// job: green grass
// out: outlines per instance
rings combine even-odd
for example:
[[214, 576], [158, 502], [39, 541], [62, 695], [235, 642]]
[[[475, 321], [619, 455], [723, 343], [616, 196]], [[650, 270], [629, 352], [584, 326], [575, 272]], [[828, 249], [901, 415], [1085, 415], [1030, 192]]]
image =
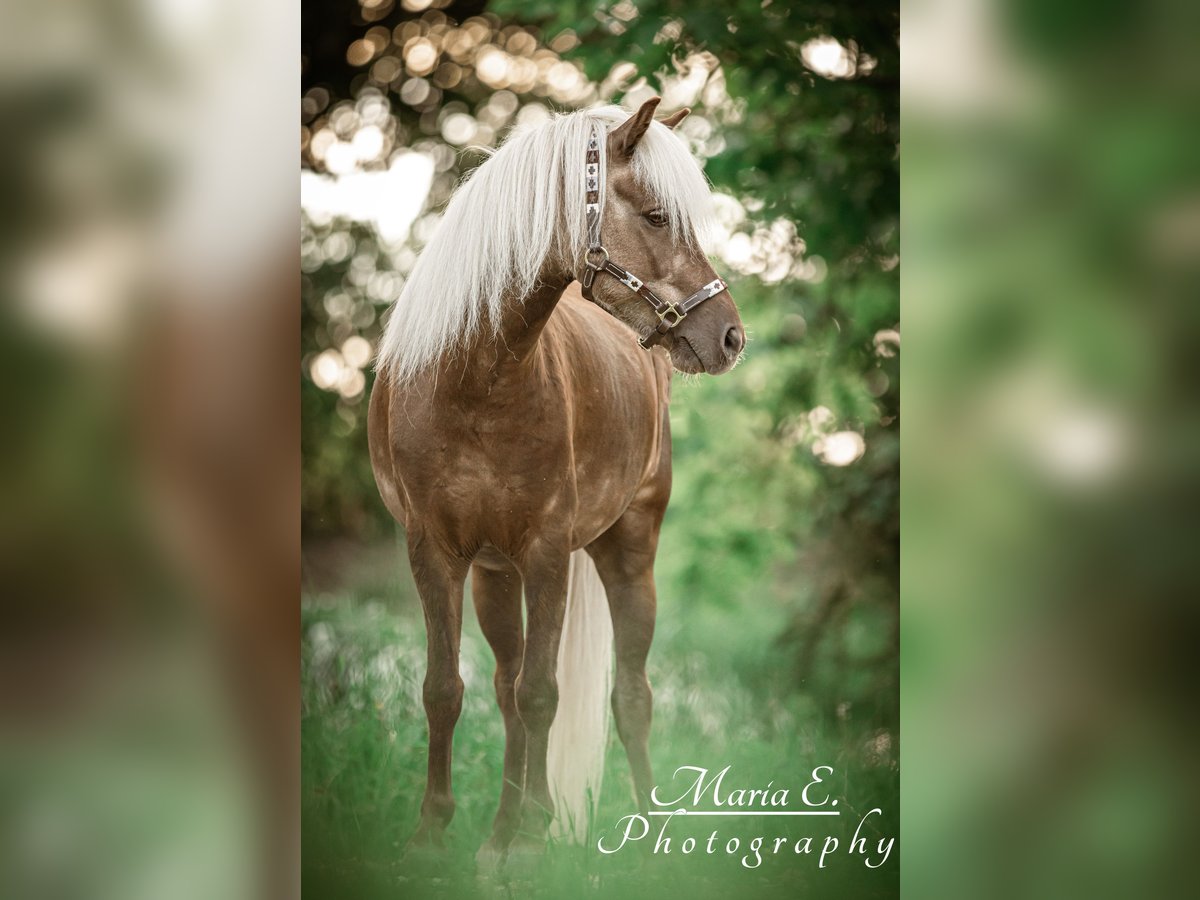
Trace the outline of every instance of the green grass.
[[[491, 687], [492, 657], [471, 612], [464, 627], [462, 661], [466, 693], [454, 745], [454, 780], [457, 809], [443, 858], [418, 862], [403, 859], [403, 846], [415, 827], [424, 786], [426, 730], [420, 690], [425, 666], [424, 627], [406, 570], [376, 585], [339, 593], [306, 595], [302, 613], [303, 873], [308, 897], [460, 897], [506, 895], [525, 897], [655, 897], [682, 891], [693, 897], [762, 896], [890, 897], [898, 893], [898, 842], [884, 866], [873, 870], [844, 852], [863, 813], [881, 807], [862, 829], [875, 863], [877, 840], [898, 836], [899, 808], [895, 736], [865, 730], [849, 718], [832, 721], [820, 716], [794, 682], [786, 653], [773, 643], [786, 611], [771, 600], [744, 610], [692, 609], [684, 597], [662, 597], [649, 674], [656, 693], [651, 749], [657, 779], [664, 786], [678, 765], [700, 765], [715, 771], [732, 764], [725, 788], [791, 788], [789, 808], [795, 809], [814, 765], [834, 766], [829, 781], [842, 816], [724, 818], [671, 822], [672, 854], [652, 854], [633, 845], [607, 857], [596, 850], [596, 838], [634, 810], [623, 748], [612, 733], [596, 833], [586, 846], [551, 846], [534, 876], [477, 878], [472, 857], [489, 833], [500, 788], [503, 728]], [[793, 842], [806, 835], [838, 838], [839, 848], [819, 870], [816, 854], [794, 855]], [[777, 856], [764, 854], [761, 866], [750, 870], [740, 865], [750, 839], [760, 834], [768, 851], [776, 836], [792, 838]], [[713, 829], [719, 832], [718, 852], [707, 856], [702, 849]], [[690, 834], [700, 845], [686, 857], [677, 847]], [[726, 855], [725, 842], [736, 835], [742, 842], [740, 853]]]

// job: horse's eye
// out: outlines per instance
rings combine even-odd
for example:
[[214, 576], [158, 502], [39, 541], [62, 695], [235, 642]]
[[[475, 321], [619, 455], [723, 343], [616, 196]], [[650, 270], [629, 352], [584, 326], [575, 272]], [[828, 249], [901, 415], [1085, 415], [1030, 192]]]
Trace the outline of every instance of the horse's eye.
[[666, 214], [660, 210], [655, 210], [645, 214], [645, 218], [653, 225], [657, 227], [662, 227], [666, 225], [668, 220]]

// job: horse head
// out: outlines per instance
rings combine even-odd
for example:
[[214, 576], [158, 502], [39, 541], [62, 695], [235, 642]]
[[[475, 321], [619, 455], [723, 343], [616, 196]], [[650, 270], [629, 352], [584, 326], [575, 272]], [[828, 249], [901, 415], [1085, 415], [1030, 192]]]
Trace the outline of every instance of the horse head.
[[[653, 119], [660, 98], [651, 98], [622, 124], [608, 132], [602, 183], [603, 257], [589, 253], [589, 263], [615, 261], [617, 267], [607, 270], [617, 277], [596, 277], [589, 287], [592, 299], [642, 335], [648, 335], [667, 349], [676, 368], [686, 373], [722, 374], [733, 367], [745, 346], [745, 332], [734, 300], [712, 267], [687, 214], [689, 203], [693, 209], [708, 202], [709, 187], [694, 159], [670, 151], [668, 142], [683, 143], [669, 132], [689, 113], [686, 108], [659, 122]], [[664, 197], [664, 193], [689, 196]]]

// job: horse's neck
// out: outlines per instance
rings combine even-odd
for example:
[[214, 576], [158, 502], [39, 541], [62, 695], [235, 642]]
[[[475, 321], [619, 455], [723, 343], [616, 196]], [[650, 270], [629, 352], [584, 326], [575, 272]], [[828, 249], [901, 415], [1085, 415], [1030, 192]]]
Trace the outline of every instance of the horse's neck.
[[523, 297], [505, 297], [498, 340], [511, 356], [517, 359], [525, 359], [535, 351], [543, 330], [572, 279], [570, 274], [556, 272], [544, 274], [533, 291]]
[[[484, 331], [462, 352], [452, 357], [449, 373], [461, 389], [472, 383], [480, 392], [490, 395], [493, 386], [499, 379], [514, 376], [519, 379], [534, 368], [529, 363], [538, 350], [542, 333], [564, 292], [574, 278], [569, 273], [547, 270], [532, 291], [525, 295], [513, 294], [504, 298], [499, 329], [496, 333]], [[464, 398], [475, 392], [465, 391]]]

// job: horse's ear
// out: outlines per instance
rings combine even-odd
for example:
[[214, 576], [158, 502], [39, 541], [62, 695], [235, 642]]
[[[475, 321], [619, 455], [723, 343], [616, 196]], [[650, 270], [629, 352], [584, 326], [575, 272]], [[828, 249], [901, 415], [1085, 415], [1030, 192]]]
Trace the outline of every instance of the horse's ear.
[[614, 151], [627, 157], [631, 156], [634, 150], [653, 120], [653, 115], [656, 108], [661, 101], [661, 97], [653, 97], [643, 103], [634, 114], [611, 133], [612, 146]]
[[690, 108], [686, 107], [660, 120], [661, 123], [671, 129], [673, 129], [685, 118], [690, 114]]

